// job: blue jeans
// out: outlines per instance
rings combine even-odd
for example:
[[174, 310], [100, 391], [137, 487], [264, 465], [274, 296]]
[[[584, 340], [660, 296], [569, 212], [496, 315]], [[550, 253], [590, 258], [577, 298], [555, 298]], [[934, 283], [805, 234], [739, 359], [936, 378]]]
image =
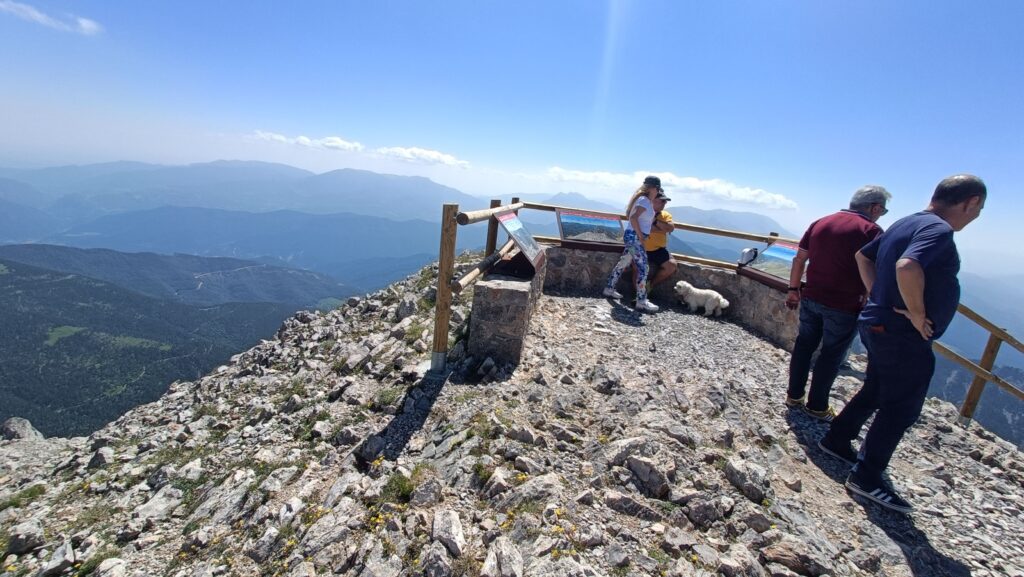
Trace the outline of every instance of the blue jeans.
[[820, 344], [821, 350], [814, 365], [810, 389], [806, 405], [810, 409], [819, 411], [824, 410], [829, 406], [829, 394], [844, 357], [857, 331], [857, 315], [829, 307], [804, 297], [800, 302], [799, 331], [791, 357], [788, 391], [788, 397], [796, 399], [803, 398], [811, 365], [811, 358]]
[[851, 472], [870, 485], [878, 483], [904, 433], [919, 418], [935, 368], [935, 359], [931, 342], [923, 339], [916, 331], [907, 333], [891, 333], [880, 327], [875, 327], [862, 323], [860, 327], [860, 336], [868, 352], [867, 371], [863, 386], [832, 422], [827, 436], [832, 443], [852, 443], [871, 415], [875, 417], [861, 446], [858, 461]]

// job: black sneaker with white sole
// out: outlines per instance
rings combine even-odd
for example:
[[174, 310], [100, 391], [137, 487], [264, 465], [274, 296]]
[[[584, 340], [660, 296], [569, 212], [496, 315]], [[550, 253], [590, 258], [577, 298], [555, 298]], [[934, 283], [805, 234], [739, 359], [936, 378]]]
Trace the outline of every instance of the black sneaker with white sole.
[[857, 453], [852, 448], [850, 442], [842, 443], [838, 443], [832, 440], [826, 434], [817, 444], [820, 449], [827, 454], [843, 461], [852, 466], [857, 462]]
[[864, 497], [886, 508], [903, 513], [908, 513], [912, 511], [912, 505], [902, 498], [890, 487], [882, 483], [872, 486], [866, 485], [852, 474], [847, 479], [845, 483], [846, 488], [856, 494]]

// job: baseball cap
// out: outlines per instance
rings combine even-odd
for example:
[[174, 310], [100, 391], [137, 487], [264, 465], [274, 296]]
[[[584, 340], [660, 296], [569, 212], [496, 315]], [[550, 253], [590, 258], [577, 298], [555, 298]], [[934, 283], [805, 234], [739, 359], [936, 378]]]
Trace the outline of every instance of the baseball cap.
[[657, 186], [660, 190], [661, 186], [661, 181], [659, 177], [651, 175], [646, 177], [642, 185], [646, 187], [651, 186]]
[[659, 191], [655, 198], [661, 200], [669, 201], [672, 199], [666, 195], [664, 191], [664, 190], [659, 188]]

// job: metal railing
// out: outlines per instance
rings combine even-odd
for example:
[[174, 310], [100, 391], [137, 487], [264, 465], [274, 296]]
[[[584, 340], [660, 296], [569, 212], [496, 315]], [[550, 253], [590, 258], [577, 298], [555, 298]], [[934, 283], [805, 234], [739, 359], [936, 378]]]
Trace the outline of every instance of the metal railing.
[[[577, 208], [521, 201], [514, 197], [509, 205], [502, 205], [500, 200], [490, 200], [490, 208], [468, 212], [459, 212], [457, 204], [445, 204], [443, 208], [439, 263], [435, 324], [431, 370], [444, 371], [445, 365], [452, 293], [460, 293], [483, 277], [494, 264], [516, 250], [511, 239], [499, 249], [495, 249], [498, 225], [495, 215], [507, 211], [525, 209], [550, 212], [560, 210], [582, 210]], [[1024, 391], [992, 372], [1001, 344], [1006, 343], [1024, 354], [1024, 345], [1005, 329], [999, 327], [962, 303], [958, 307], [958, 313], [977, 324], [990, 334], [980, 362], [975, 363], [938, 341], [933, 342], [933, 349], [971, 372], [974, 377], [959, 411], [958, 423], [966, 427], [972, 419], [986, 385], [991, 382], [1024, 402]], [[489, 222], [484, 258], [460, 279], [452, 280], [457, 225], [471, 225], [485, 220]], [[760, 234], [714, 228], [675, 222], [674, 229], [730, 238], [763, 242], [770, 245], [778, 241], [798, 243], [798, 239], [780, 237], [777, 233]], [[735, 263], [672, 252], [672, 257], [678, 261], [742, 272], [747, 271]], [[779, 290], [785, 290], [786, 281], [772, 282], [765, 275], [747, 274], [752, 278]], [[533, 236], [536, 241], [546, 244], [563, 244], [559, 237]], [[624, 214], [587, 210], [585, 212], [627, 220]]]

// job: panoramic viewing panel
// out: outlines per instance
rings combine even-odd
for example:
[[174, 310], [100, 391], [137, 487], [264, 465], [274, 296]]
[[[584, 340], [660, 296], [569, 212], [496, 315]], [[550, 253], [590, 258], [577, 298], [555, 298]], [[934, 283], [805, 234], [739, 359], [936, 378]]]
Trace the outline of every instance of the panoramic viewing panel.
[[611, 215], [571, 209], [558, 209], [556, 212], [560, 235], [563, 240], [604, 243], [614, 243], [621, 244], [623, 240], [623, 227], [619, 218]]

